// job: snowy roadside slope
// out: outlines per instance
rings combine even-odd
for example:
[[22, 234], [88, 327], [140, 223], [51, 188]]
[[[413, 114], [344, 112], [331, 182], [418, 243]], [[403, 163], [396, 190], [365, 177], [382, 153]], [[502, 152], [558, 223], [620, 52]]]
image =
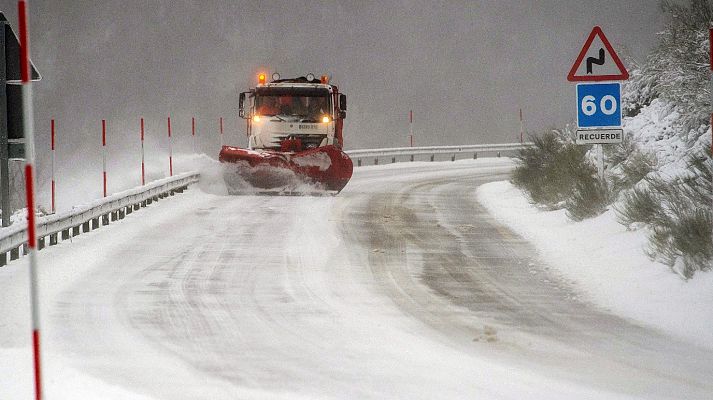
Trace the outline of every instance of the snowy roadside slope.
[[[639, 114], [633, 117], [624, 118], [624, 131], [638, 147], [644, 153], [655, 156], [658, 166], [657, 170], [666, 178], [670, 179], [685, 172], [687, 168], [688, 157], [693, 149], [705, 149], [710, 148], [710, 128], [706, 126], [700, 126], [698, 132], [685, 132], [680, 125], [680, 113], [671, 106], [660, 100], [656, 99], [649, 105], [642, 108]], [[697, 135], [699, 136], [697, 140], [690, 144], [682, 138]]]
[[644, 253], [647, 243], [645, 231], [627, 231], [625, 227], [617, 222], [614, 212], [610, 210], [595, 218], [580, 222], [574, 222], [568, 219], [564, 210], [543, 211], [530, 204], [522, 192], [508, 182], [502, 181], [483, 185], [476, 190], [475, 197], [496, 218], [533, 243], [545, 261], [578, 287], [596, 304], [622, 316], [659, 329], [699, 344], [713, 348], [713, 289], [713, 273], [700, 273], [692, 280], [685, 282], [671, 272], [667, 266], [651, 261]]

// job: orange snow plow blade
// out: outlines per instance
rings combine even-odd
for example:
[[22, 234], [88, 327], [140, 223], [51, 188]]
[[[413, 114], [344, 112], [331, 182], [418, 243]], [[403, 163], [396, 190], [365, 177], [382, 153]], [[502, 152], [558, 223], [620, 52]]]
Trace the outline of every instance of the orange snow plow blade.
[[351, 178], [353, 170], [353, 163], [347, 154], [334, 146], [329, 145], [298, 152], [286, 152], [267, 150], [256, 151], [229, 146], [223, 146], [219, 155], [219, 161], [225, 165], [224, 178], [230, 194], [251, 193], [247, 185], [260, 191], [275, 193], [314, 193], [325, 192], [338, 193], [344, 188]]

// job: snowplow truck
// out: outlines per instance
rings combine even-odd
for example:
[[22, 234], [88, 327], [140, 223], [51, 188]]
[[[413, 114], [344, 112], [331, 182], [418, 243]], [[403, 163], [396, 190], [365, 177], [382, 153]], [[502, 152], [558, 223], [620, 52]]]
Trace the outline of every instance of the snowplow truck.
[[266, 74], [259, 74], [257, 87], [239, 94], [239, 116], [247, 121], [246, 130], [248, 141], [248, 149], [230, 146], [222, 146], [218, 159], [225, 165], [224, 179], [231, 194], [262, 192], [277, 194], [324, 193], [336, 194], [341, 191], [352, 177], [353, 165], [348, 155], [342, 151], [343, 141], [343, 122], [346, 117], [346, 95], [340, 93], [337, 86], [330, 84], [328, 75], [317, 79], [311, 74], [299, 78], [281, 79], [279, 74], [273, 74], [272, 81], [266, 82]]

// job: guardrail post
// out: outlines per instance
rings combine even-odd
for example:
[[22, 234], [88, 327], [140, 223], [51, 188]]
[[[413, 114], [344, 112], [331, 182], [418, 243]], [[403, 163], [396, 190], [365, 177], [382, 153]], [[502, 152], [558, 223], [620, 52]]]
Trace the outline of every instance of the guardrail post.
[[413, 153], [410, 157], [410, 161], [413, 162], [414, 161], [414, 157]]
[[27, 243], [25, 243], [21, 245], [23, 246], [18, 247], [18, 251], [22, 251], [21, 255], [22, 254], [26, 255], [29, 254], [29, 247]]
[[7, 254], [8, 253], [4, 252], [0, 254], [0, 267], [7, 265]]
[[64, 229], [66, 230], [62, 230], [61, 234], [61, 238], [63, 241], [66, 240], [70, 239], [70, 229]]
[[101, 218], [103, 227], [104, 226], [109, 225], [109, 214], [103, 214]]
[[133, 205], [130, 205], [125, 207], [126, 211], [126, 213], [127, 215], [132, 213], [133, 211]]
[[49, 245], [52, 246], [57, 245], [58, 243], [58, 234], [56, 233], [54, 233], [49, 235], [50, 240], [49, 241]]
[[431, 155], [430, 160], [432, 163], [434, 161], [435, 155]]
[[396, 157], [392, 157], [392, 163], [395, 163], [396, 161]]
[[497, 153], [497, 157], [500, 158], [501, 157], [501, 153], [499, 150]]
[[456, 157], [455, 153], [454, 155], [453, 153], [451, 160], [453, 163], [455, 161]]
[[476, 152], [474, 152], [473, 160], [474, 158], [474, 160], [478, 158], [478, 153]]
[[120, 209], [119, 211], [118, 209], [119, 219], [123, 219], [125, 216], [125, 211], [122, 209]]
[[95, 218], [91, 219], [91, 230], [93, 230], [99, 228], [99, 218]]
[[357, 159], [357, 166], [360, 167], [361, 167], [362, 161], [361, 163], [361, 159]]
[[374, 165], [378, 165], [378, 158], [375, 158], [374, 163]]
[[72, 228], [72, 236], [79, 236], [81, 232], [80, 230], [80, 226], [78, 225], [73, 227]]
[[19, 258], [20, 254], [20, 247], [16, 247], [16, 248], [10, 250], [10, 260], [16, 260]]
[[38, 244], [38, 250], [41, 250], [45, 248], [45, 237], [39, 237], [37, 238]]

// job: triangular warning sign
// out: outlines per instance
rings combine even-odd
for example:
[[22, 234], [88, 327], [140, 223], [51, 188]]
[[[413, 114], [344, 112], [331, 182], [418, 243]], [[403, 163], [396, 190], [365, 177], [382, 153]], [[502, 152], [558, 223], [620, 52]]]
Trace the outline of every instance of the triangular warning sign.
[[570, 71], [566, 79], [572, 82], [595, 81], [606, 81], [627, 80], [629, 76], [628, 72], [608, 40], [599, 26], [595, 26], [584, 45]]

